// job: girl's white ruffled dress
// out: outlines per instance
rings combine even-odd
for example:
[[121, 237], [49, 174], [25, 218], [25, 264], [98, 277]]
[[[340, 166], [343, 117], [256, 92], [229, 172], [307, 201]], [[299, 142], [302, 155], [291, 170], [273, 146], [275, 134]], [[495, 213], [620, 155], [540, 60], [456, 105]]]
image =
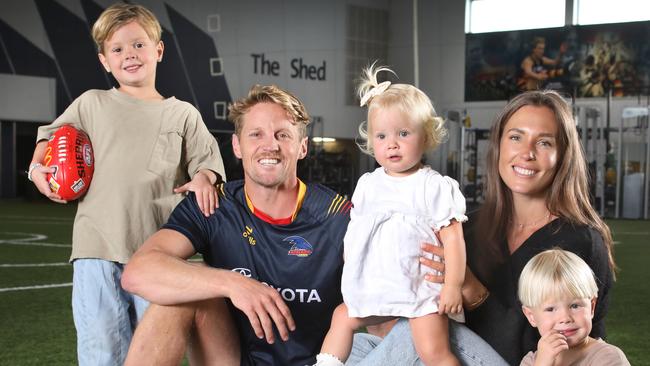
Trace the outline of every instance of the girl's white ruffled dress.
[[[353, 206], [350, 223], [344, 240], [345, 258], [342, 281], [342, 294], [351, 317], [384, 316], [417, 317], [438, 311], [438, 303], [441, 286], [424, 280], [424, 274], [433, 270], [419, 264], [419, 258], [422, 252], [420, 247], [422, 242], [439, 243], [435, 233], [454, 219], [462, 223], [468, 219], [465, 215], [466, 204], [457, 182], [425, 166], [407, 177], [390, 177], [381, 166], [373, 172], [365, 174], [360, 178], [352, 198]], [[462, 314], [456, 320], [463, 320]]]

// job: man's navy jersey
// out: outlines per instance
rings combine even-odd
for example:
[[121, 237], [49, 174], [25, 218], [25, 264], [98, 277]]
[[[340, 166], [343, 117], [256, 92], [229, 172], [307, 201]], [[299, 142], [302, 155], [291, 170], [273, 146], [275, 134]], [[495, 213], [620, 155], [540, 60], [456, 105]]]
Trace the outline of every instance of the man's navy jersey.
[[289, 341], [283, 342], [276, 331], [276, 342], [270, 345], [256, 337], [247, 317], [236, 308], [234, 313], [241, 339], [242, 365], [292, 365], [301, 366], [313, 364], [329, 326], [333, 309], [342, 302], [340, 283], [343, 261], [343, 240], [349, 219], [350, 201], [319, 184], [308, 184], [301, 208], [289, 225], [274, 225], [264, 221], [253, 214], [247, 204], [242, 181], [227, 182], [220, 187], [219, 207], [214, 214], [206, 218], [199, 209], [193, 194], [189, 196], [177, 206], [164, 228], [175, 230], [185, 235], [210, 266], [235, 271], [269, 285], [278, 291], [290, 309], [296, 324], [296, 330], [289, 333]]

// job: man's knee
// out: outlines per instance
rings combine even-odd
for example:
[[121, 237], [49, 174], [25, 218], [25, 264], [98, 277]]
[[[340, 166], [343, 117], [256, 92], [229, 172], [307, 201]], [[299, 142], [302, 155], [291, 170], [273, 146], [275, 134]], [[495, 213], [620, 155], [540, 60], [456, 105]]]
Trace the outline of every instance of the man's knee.
[[239, 365], [241, 358], [238, 332], [231, 314], [230, 310], [223, 299], [213, 299], [196, 303], [196, 311], [194, 315], [194, 326], [191, 332], [190, 345], [188, 354], [191, 365]]
[[195, 315], [197, 311], [197, 307], [195, 304], [165, 305], [152, 304], [147, 309], [144, 314], [140, 324], [149, 323], [148, 325], [155, 327], [168, 328], [172, 326], [178, 329], [189, 329], [194, 321]]
[[229, 309], [224, 299], [211, 299], [192, 303], [194, 311], [193, 322], [195, 327], [200, 328], [206, 326], [213, 326], [215, 323], [220, 324], [224, 323], [227, 324], [232, 324], [232, 317]]
[[183, 358], [196, 312], [196, 306], [189, 304], [167, 306], [151, 304], [146, 311], [134, 334], [125, 363], [126, 366], [137, 365], [178, 365]]

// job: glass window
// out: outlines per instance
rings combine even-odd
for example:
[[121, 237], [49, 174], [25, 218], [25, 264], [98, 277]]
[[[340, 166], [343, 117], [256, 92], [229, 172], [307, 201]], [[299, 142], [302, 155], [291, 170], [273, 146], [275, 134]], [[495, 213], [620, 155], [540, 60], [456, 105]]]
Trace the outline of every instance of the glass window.
[[646, 0], [618, 0], [614, 1], [608, 0], [574, 0], [574, 15], [573, 23], [581, 25], [609, 23], [616, 23], [638, 21], [650, 20], [650, 1]]
[[466, 33], [478, 33], [515, 30], [543, 28], [563, 27], [565, 24], [565, 0], [467, 0], [466, 11]]

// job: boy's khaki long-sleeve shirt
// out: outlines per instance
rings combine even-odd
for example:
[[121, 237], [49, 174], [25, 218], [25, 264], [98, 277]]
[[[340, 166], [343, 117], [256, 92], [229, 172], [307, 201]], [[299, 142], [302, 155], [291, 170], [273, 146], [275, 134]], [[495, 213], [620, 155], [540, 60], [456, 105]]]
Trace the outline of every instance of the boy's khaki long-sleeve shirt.
[[132, 254], [166, 221], [173, 209], [184, 196], [174, 193], [172, 189], [186, 183], [198, 170], [209, 169], [225, 178], [224, 168], [217, 142], [207, 129], [198, 111], [190, 104], [172, 97], [161, 101], [145, 101], [134, 98], [115, 89], [107, 90], [89, 90], [76, 99], [51, 125], [39, 127], [37, 141], [49, 138], [59, 126], [69, 124], [86, 132], [89, 136], [94, 150], [95, 168], [93, 178], [88, 190], [79, 202], [73, 230], [73, 247], [70, 260], [81, 258], [96, 258], [123, 263], [127, 263]]

